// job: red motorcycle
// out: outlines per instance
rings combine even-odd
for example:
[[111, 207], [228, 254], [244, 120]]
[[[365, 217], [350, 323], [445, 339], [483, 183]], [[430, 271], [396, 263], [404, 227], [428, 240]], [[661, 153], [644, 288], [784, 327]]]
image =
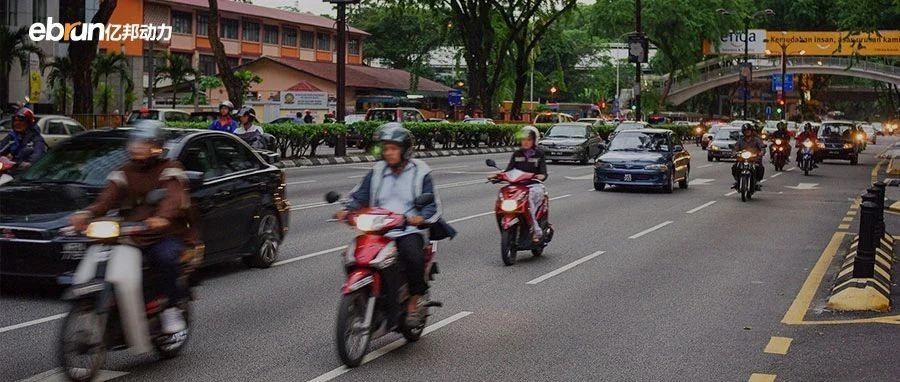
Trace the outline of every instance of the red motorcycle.
[[[398, 292], [398, 301], [390, 301], [383, 285], [383, 277], [390, 277], [384, 273], [387, 268], [397, 263], [398, 252], [391, 231], [407, 227], [406, 216], [381, 208], [364, 208], [347, 215], [345, 222], [363, 232], [352, 240], [342, 256], [347, 278], [342, 287], [342, 297], [338, 311], [336, 330], [337, 349], [340, 358], [347, 367], [355, 367], [361, 364], [371, 341], [396, 330], [409, 342], [417, 342], [425, 328], [430, 307], [441, 307], [441, 302], [430, 300], [427, 294], [420, 299], [419, 308], [420, 325], [410, 328], [404, 323], [409, 294], [405, 281]], [[438, 272], [434, 258], [436, 251], [436, 242], [429, 242], [425, 249], [425, 276], [431, 281]], [[416, 210], [434, 201], [434, 194], [425, 194], [414, 200]], [[328, 203], [335, 203], [341, 196], [333, 191], [325, 195]], [[392, 311], [392, 303], [394, 311], [403, 312], [392, 320], [388, 312]]]
[[[532, 238], [530, 220], [528, 195], [529, 191], [528, 183], [540, 182], [535, 178], [535, 174], [514, 169], [509, 171], [503, 171], [490, 181], [494, 183], [508, 183], [500, 189], [495, 206], [497, 221], [501, 234], [501, 257], [504, 264], [508, 266], [515, 264], [518, 251], [530, 250], [535, 257], [540, 256], [543, 252], [544, 247], [552, 240], [553, 230], [549, 223], [549, 199], [546, 192], [543, 197], [543, 202], [536, 212], [535, 217], [543, 232], [540, 242], [534, 242]], [[499, 170], [494, 160], [487, 159], [486, 164]]]

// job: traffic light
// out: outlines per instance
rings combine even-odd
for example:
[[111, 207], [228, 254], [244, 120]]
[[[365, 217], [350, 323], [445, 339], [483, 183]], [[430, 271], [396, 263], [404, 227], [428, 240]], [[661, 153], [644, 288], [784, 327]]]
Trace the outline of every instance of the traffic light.
[[777, 113], [780, 114], [782, 113], [783, 109], [780, 107], [779, 106], [776, 110]]
[[778, 107], [779, 105], [779, 109], [780, 111], [780, 106], [784, 106], [785, 104], [785, 103], [784, 99], [778, 99], [777, 102]]

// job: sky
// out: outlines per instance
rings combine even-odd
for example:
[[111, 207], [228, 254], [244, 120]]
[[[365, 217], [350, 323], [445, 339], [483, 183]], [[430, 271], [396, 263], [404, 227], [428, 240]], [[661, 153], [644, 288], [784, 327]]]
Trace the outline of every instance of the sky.
[[317, 15], [324, 14], [329, 14], [334, 16], [334, 12], [332, 10], [332, 5], [322, 0], [253, 0], [252, 4], [269, 7], [290, 6], [297, 6], [299, 9], [307, 11]]

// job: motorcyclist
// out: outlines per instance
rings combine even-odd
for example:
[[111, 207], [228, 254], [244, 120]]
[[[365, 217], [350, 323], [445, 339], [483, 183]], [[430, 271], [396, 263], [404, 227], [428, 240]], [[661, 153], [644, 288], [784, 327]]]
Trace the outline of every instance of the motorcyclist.
[[7, 136], [0, 140], [0, 154], [17, 163], [14, 170], [25, 170], [42, 157], [47, 152], [47, 145], [40, 131], [36, 125], [36, 120], [32, 111], [25, 107], [21, 107], [14, 114], [12, 118], [12, 129]]
[[[195, 238], [188, 225], [190, 198], [187, 189], [187, 178], [180, 163], [162, 157], [165, 133], [160, 122], [147, 120], [136, 127], [129, 135], [127, 147], [130, 160], [107, 176], [107, 185], [94, 203], [71, 216], [70, 222], [76, 230], [83, 231], [90, 219], [105, 216], [110, 209], [119, 208], [119, 214], [124, 221], [143, 222], [147, 227], [147, 232], [130, 237], [135, 245], [140, 248], [152, 267], [158, 268], [161, 274], [161, 291], [167, 297], [166, 308], [160, 315], [163, 332], [170, 334], [177, 333], [187, 328], [182, 312], [176, 305], [185, 292], [179, 287], [177, 281], [180, 274], [180, 258], [186, 244]], [[156, 206], [142, 203], [150, 192], [159, 189], [166, 189], [165, 197]]]
[[818, 140], [817, 135], [812, 126], [808, 121], [803, 127], [803, 131], [796, 138], [796, 146], [798, 147], [797, 156], [797, 161], [799, 164], [801, 157], [801, 151], [800, 146], [808, 139], [812, 144], [813, 158], [815, 159], [814, 164], [814, 167], [818, 167], [815, 163], [819, 161], [819, 153]]
[[219, 104], [219, 117], [208, 126], [210, 130], [222, 131], [232, 133], [238, 128], [237, 122], [232, 118], [231, 114], [235, 108], [231, 101], [226, 100]]
[[[424, 249], [429, 239], [436, 240], [454, 236], [455, 232], [449, 225], [441, 220], [441, 207], [431, 175], [431, 169], [425, 162], [412, 157], [414, 145], [412, 134], [398, 122], [382, 124], [375, 135], [375, 139], [381, 146], [381, 160], [377, 162], [350, 194], [344, 208], [336, 213], [336, 219], [344, 220], [349, 212], [365, 207], [381, 207], [399, 214], [405, 214], [407, 218], [407, 226], [402, 231], [392, 232], [391, 236], [395, 241], [402, 272], [406, 279], [410, 296], [407, 307], [406, 322], [408, 326], [417, 326], [420, 321], [418, 306], [420, 299], [429, 288], [424, 273], [425, 262]], [[399, 288], [398, 277], [385, 277], [386, 290], [395, 297]], [[434, 194], [434, 200], [429, 204], [420, 208], [415, 207], [415, 199], [424, 194]]]
[[[791, 151], [791, 145], [789, 144], [791, 136], [787, 129], [787, 125], [786, 121], [782, 120], [777, 124], [777, 130], [770, 135], [770, 140], [774, 143], [776, 139], [781, 139], [787, 151], [786, 155], [789, 159]], [[774, 159], [775, 150], [770, 150], [770, 158]]]
[[[541, 150], [537, 148], [536, 143], [540, 135], [539, 131], [533, 126], [528, 125], [522, 128], [518, 135], [520, 142], [520, 148], [513, 152], [509, 164], [504, 171], [509, 171], [513, 169], [517, 169], [521, 171], [535, 174], [535, 179], [541, 182], [533, 182], [528, 185], [529, 193], [528, 197], [529, 203], [529, 214], [530, 224], [532, 231], [532, 241], [539, 242], [543, 234], [542, 229], [536, 220], [536, 213], [538, 209], [543, 201], [545, 190], [542, 182], [547, 179], [547, 173], [546, 162], [544, 154]], [[488, 178], [493, 179], [498, 175], [494, 174]]]
[[[760, 188], [759, 182], [764, 176], [764, 168], [761, 163], [761, 158], [765, 151], [765, 145], [763, 141], [756, 136], [756, 131], [752, 125], [748, 123], [743, 125], [741, 130], [743, 137], [735, 143], [734, 149], [735, 153], [739, 153], [743, 151], [750, 151], [754, 156], [755, 177], [757, 181], [756, 188]], [[732, 172], [735, 182], [732, 188], [737, 189], [740, 175], [737, 161], [732, 168]]]
[[240, 123], [239, 127], [233, 132], [252, 147], [258, 149], [265, 149], [266, 145], [263, 128], [255, 123], [257, 119], [255, 111], [252, 107], [245, 105], [235, 113]]

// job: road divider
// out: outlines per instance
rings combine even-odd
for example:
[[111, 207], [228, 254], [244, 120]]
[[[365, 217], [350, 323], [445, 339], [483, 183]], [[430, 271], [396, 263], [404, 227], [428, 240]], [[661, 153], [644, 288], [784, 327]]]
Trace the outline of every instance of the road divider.
[[629, 239], [636, 239], [653, 232], [668, 225], [673, 223], [673, 221], [666, 221], [662, 223], [661, 223], [646, 230], [640, 232], [629, 237]]
[[592, 259], [605, 253], [605, 251], [597, 251], [591, 254], [590, 254], [572, 262], [543, 275], [529, 281], [525, 284], [531, 285], [535, 285], [564, 272], [575, 267], [576, 266]]

